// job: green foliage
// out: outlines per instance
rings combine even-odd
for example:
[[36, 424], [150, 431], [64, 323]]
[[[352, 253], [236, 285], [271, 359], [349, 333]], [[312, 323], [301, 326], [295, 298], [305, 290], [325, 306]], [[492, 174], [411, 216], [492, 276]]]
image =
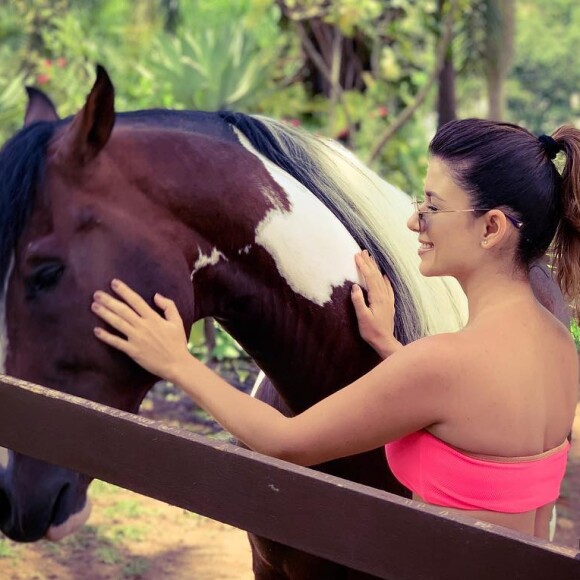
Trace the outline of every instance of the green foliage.
[[[336, 26], [345, 36], [353, 36], [357, 30], [367, 29], [372, 30], [376, 25], [376, 21], [381, 15], [384, 8], [383, 3], [378, 0], [336, 0], [332, 2], [325, 0], [287, 0], [285, 4], [294, 15], [295, 19], [303, 19], [320, 18], [326, 22]], [[395, 1], [391, 4], [400, 3]]]
[[254, 383], [258, 370], [250, 357], [243, 349], [219, 324], [212, 320], [214, 332], [215, 345], [210, 351], [204, 331], [204, 321], [200, 320], [192, 326], [188, 342], [190, 352], [205, 363], [214, 367], [227, 380], [239, 388], [249, 391]]
[[277, 29], [278, 9], [266, 3], [243, 0], [228, 2], [220, 0], [182, 4], [181, 24], [175, 33], [161, 33], [152, 40], [152, 48], [142, 55], [136, 70], [142, 76], [141, 84], [147, 87], [151, 100], [156, 99], [162, 106], [203, 110], [233, 109], [248, 110], [257, 108], [259, 101], [271, 88], [269, 81], [274, 75], [280, 44]]
[[580, 3], [564, 0], [521, 0], [518, 4], [518, 19], [521, 24], [517, 29], [516, 44], [516, 57], [508, 88], [508, 105], [511, 118], [537, 133], [551, 132], [559, 125], [573, 122], [580, 117], [580, 73], [575, 56], [580, 45]]
[[203, 331], [203, 320], [200, 320], [192, 326], [190, 333], [188, 344], [191, 353], [205, 362], [212, 360], [223, 361], [226, 359], [237, 359], [243, 356], [247, 356], [239, 344], [217, 323], [213, 321], [215, 332], [215, 346], [210, 352], [207, 347], [206, 338]]
[[254, 106], [267, 86], [270, 68], [273, 64], [276, 56], [274, 51], [261, 50], [250, 32], [240, 27], [234, 22], [228, 22], [218, 29], [206, 29], [197, 34], [186, 32], [179, 37], [165, 35], [155, 40], [149, 63], [139, 66], [139, 70], [151, 83], [151, 89], [160, 96], [162, 104], [185, 108], [203, 110], [234, 109], [248, 109]]
[[[227, 108], [257, 112], [286, 120], [347, 143], [364, 161], [379, 134], [386, 129], [422, 88], [434, 63], [434, 47], [442, 24], [437, 1], [395, 0], [285, 0], [199, 0], [179, 3], [173, 24], [168, 27], [164, 4], [156, 0], [82, 0], [12, 0], [0, 4], [0, 140], [4, 140], [20, 126], [25, 105], [24, 84], [36, 84], [52, 97], [64, 117], [78, 110], [93, 79], [95, 62], [105, 64], [115, 81], [117, 109], [124, 110], [153, 107], [212, 109]], [[507, 92], [510, 118], [540, 133], [580, 117], [580, 73], [573, 57], [580, 40], [580, 6], [570, 0], [519, 0], [516, 57]], [[339, 101], [312, 93], [305, 70], [307, 55], [294, 26], [296, 20], [306, 25], [316, 19], [349, 41], [356, 42], [365, 63], [362, 90], [345, 92]], [[457, 0], [459, 7], [453, 50], [459, 76], [460, 115], [485, 115], [484, 86], [480, 79], [484, 72], [485, 34], [490, 8], [498, 3], [490, 0]], [[428, 103], [385, 145], [375, 169], [405, 191], [419, 191], [422, 187], [428, 138], [433, 129]], [[220, 342], [214, 357], [226, 359], [238, 348], [226, 341]], [[287, 19], [281, 18], [281, 4], [285, 7]]]
[[182, 4], [181, 22], [175, 35], [163, 31], [163, 19], [154, 0], [136, 3], [129, 0], [110, 0], [81, 2], [38, 0], [15, 0], [11, 6], [0, 5], [0, 132], [3, 141], [20, 125], [25, 104], [23, 84], [35, 84], [46, 91], [58, 106], [60, 115], [66, 116], [78, 110], [94, 77], [94, 67], [97, 62], [106, 66], [115, 82], [117, 109], [124, 110], [158, 106], [214, 110], [220, 108], [259, 109], [259, 99], [273, 89], [270, 80], [276, 76], [278, 54], [283, 43], [277, 29], [278, 8], [261, 0], [203, 1]]
[[578, 349], [580, 350], [580, 326], [575, 318], [573, 318], [571, 322], [570, 329], [572, 337], [573, 338], [577, 348]]

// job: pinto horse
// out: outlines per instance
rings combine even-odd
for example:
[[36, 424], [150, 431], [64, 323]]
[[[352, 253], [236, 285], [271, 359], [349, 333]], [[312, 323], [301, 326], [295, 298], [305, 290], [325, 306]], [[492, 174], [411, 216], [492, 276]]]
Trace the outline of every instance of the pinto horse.
[[[287, 413], [298, 413], [349, 383], [379, 363], [377, 355], [360, 338], [350, 298], [351, 284], [359, 281], [353, 257], [361, 247], [369, 249], [393, 284], [396, 297], [396, 335], [404, 344], [426, 334], [459, 329], [465, 318], [465, 298], [453, 280], [422, 278], [418, 272], [417, 240], [404, 224], [412, 209], [407, 196], [383, 181], [338, 144], [306, 134], [269, 119], [228, 112], [211, 113], [161, 110], [114, 113], [114, 88], [105, 70], [98, 66], [96, 81], [82, 109], [74, 117], [60, 120], [50, 99], [31, 88], [24, 127], [2, 147], [0, 160], [0, 372], [135, 413], [156, 379], [123, 355], [95, 339], [92, 332], [97, 320], [89, 309], [94, 290], [107, 289], [111, 278], [121, 277], [147, 299], [158, 291], [174, 299], [187, 327], [200, 318], [214, 316], [239, 342], [269, 377], [256, 394]], [[0, 526], [5, 535], [20, 542], [63, 536], [86, 518], [89, 477], [12, 452], [0, 482]], [[367, 576], [263, 538], [251, 537], [254, 573], [258, 579], [359, 578]], [[382, 449], [319, 466], [323, 471], [405, 495], [387, 467]]]

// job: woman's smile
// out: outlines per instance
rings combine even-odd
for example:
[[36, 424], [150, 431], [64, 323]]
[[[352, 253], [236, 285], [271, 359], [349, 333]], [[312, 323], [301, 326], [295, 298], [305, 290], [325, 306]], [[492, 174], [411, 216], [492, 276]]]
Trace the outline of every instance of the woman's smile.
[[429, 251], [433, 249], [433, 244], [431, 243], [419, 240], [420, 242], [420, 246], [418, 250], [418, 253], [420, 256]]

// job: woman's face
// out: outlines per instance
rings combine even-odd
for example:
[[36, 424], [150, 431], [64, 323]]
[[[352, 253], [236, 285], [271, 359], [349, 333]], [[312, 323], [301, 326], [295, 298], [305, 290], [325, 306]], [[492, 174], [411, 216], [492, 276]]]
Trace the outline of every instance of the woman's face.
[[425, 211], [419, 219], [418, 213], [413, 214], [407, 224], [411, 230], [418, 233], [420, 245], [418, 252], [421, 258], [420, 271], [424, 276], [436, 276], [449, 275], [460, 279], [471, 270], [480, 256], [481, 232], [475, 225], [476, 219], [473, 212], [449, 211], [470, 209], [472, 205], [467, 193], [454, 181], [446, 163], [437, 157], [430, 159], [425, 181], [425, 200], [418, 208]]

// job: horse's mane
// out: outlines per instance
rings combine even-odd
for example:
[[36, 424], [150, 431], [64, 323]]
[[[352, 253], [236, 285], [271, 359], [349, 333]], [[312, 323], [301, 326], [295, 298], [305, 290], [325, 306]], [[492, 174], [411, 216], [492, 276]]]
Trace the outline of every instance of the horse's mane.
[[[5, 280], [16, 243], [24, 228], [33, 204], [37, 185], [40, 181], [44, 167], [46, 148], [53, 134], [56, 123], [52, 122], [37, 122], [21, 130], [8, 141], [0, 151], [0, 281]], [[4, 284], [0, 284], [0, 299], [4, 290]]]
[[361, 247], [369, 250], [392, 283], [396, 297], [396, 332], [399, 340], [406, 343], [427, 334], [456, 330], [463, 325], [465, 313], [461, 307], [466, 304], [464, 295], [455, 279], [425, 278], [419, 272], [415, 237], [404, 224], [404, 216], [411, 211], [408, 197], [361, 163], [354, 155], [334, 141], [321, 139], [268, 118], [221, 111], [219, 116], [242, 132], [256, 150], [281, 167], [315, 194], [343, 224]]

